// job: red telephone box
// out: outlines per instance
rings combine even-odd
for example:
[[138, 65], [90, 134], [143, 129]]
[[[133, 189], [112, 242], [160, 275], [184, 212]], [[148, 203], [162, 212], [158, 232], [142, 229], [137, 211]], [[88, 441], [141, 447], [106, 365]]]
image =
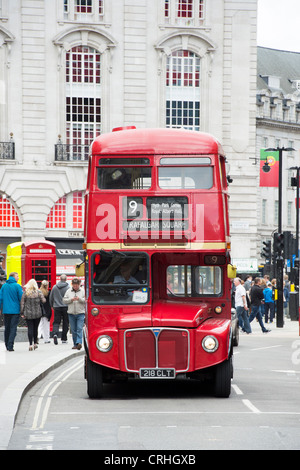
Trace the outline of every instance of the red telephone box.
[[56, 247], [54, 243], [46, 240], [23, 242], [22, 247], [21, 264], [22, 270], [22, 284], [24, 285], [31, 279], [33, 278], [37, 281], [39, 288], [42, 281], [46, 279], [49, 283], [49, 289], [52, 289], [56, 282]]

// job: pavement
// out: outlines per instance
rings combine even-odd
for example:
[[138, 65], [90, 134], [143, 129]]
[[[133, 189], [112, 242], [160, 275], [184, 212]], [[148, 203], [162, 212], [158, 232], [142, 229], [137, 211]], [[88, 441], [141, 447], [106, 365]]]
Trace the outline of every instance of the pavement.
[[[60, 339], [58, 345], [54, 345], [53, 340], [48, 344], [44, 344], [42, 339], [36, 351], [29, 351], [29, 345], [27, 341], [16, 341], [14, 345], [14, 352], [7, 352], [4, 343], [1, 339], [0, 341], [0, 450], [7, 450], [10, 439], [12, 434], [17, 413], [23, 396], [34, 384], [43, 378], [52, 370], [58, 367], [65, 362], [77, 356], [85, 354], [83, 350], [77, 351], [72, 349], [72, 338], [70, 334], [68, 340], [68, 344], [62, 344]], [[254, 320], [251, 324], [252, 330], [252, 335], [264, 335], [266, 338], [270, 336], [279, 338], [284, 337], [293, 340], [299, 339], [299, 322], [286, 319], [283, 328], [276, 328], [276, 322], [265, 326], [272, 331], [266, 335], [262, 333], [258, 323]]]
[[62, 344], [59, 338], [58, 345], [54, 345], [53, 340], [49, 344], [44, 344], [42, 338], [39, 342], [38, 348], [33, 351], [29, 351], [29, 345], [28, 341], [15, 341], [14, 346], [14, 351], [10, 352], [6, 350], [4, 342], [0, 340], [0, 450], [7, 450], [8, 445], [10, 440], [18, 410], [23, 396], [33, 385], [48, 374], [52, 370], [58, 367], [65, 362], [77, 356], [85, 354], [83, 350], [79, 351], [72, 349], [73, 343], [71, 335], [69, 335], [67, 344]]

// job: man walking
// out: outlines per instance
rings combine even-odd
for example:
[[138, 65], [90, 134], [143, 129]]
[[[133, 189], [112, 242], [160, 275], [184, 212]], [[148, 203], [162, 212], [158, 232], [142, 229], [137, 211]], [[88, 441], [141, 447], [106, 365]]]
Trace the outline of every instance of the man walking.
[[53, 336], [54, 344], [57, 345], [58, 341], [59, 327], [62, 320], [62, 335], [61, 337], [62, 343], [67, 343], [67, 334], [69, 326], [69, 321], [67, 312], [68, 308], [63, 302], [63, 298], [65, 293], [70, 287], [67, 282], [67, 278], [64, 274], [60, 276], [60, 281], [52, 288], [49, 301], [51, 306], [54, 310], [53, 332]]
[[80, 281], [77, 277], [72, 280], [72, 287], [66, 291], [63, 301], [68, 307], [68, 312], [73, 341], [73, 348], [71, 349], [76, 349], [80, 350], [82, 347], [83, 327], [85, 318], [85, 294], [84, 290], [80, 285]]
[[251, 313], [249, 319], [250, 324], [255, 317], [256, 317], [259, 323], [263, 333], [267, 333], [271, 331], [265, 328], [262, 318], [262, 314], [261, 310], [262, 302], [264, 299], [264, 295], [263, 290], [260, 286], [261, 282], [261, 279], [257, 276], [254, 280], [254, 284], [251, 289], [250, 293], [251, 301]]
[[235, 293], [235, 306], [240, 326], [242, 323], [242, 330], [248, 334], [252, 332], [247, 312], [248, 310], [247, 302], [246, 297], [246, 292], [245, 288], [241, 285], [241, 281], [238, 277], [234, 279], [234, 284], [236, 288]]
[[0, 310], [2, 311], [4, 318], [4, 325], [5, 329], [4, 336], [6, 349], [9, 351], [14, 351], [14, 341], [16, 336], [17, 330], [17, 326], [19, 322], [20, 314], [20, 304], [23, 293], [23, 289], [18, 283], [19, 275], [15, 272], [11, 272], [6, 283], [2, 287], [0, 291]]

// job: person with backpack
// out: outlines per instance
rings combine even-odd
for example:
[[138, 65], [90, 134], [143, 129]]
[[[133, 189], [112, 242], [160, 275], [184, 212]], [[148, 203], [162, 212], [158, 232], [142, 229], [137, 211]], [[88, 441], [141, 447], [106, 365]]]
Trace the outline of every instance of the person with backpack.
[[251, 289], [250, 293], [251, 301], [251, 313], [249, 319], [250, 324], [254, 318], [257, 318], [263, 333], [267, 333], [271, 331], [266, 328], [263, 322], [262, 317], [262, 313], [261, 308], [262, 304], [264, 301], [264, 295], [263, 290], [260, 286], [261, 284], [261, 280], [258, 276], [254, 280], [254, 284]]
[[53, 336], [54, 344], [58, 345], [59, 327], [62, 321], [62, 333], [61, 340], [63, 344], [67, 342], [67, 334], [69, 327], [68, 308], [63, 302], [63, 297], [66, 292], [70, 287], [67, 282], [67, 278], [65, 274], [60, 276], [60, 280], [52, 289], [50, 295], [50, 305], [54, 311], [53, 332]]

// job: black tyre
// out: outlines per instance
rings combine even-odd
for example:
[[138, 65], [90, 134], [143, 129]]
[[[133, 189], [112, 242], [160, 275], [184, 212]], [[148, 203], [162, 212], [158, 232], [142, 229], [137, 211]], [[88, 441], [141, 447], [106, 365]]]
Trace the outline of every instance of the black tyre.
[[214, 393], [216, 397], [228, 398], [231, 392], [231, 387], [232, 367], [233, 369], [232, 360], [232, 356], [229, 359], [216, 366], [214, 381]]
[[87, 355], [86, 362], [86, 369], [87, 389], [87, 393], [90, 398], [102, 398], [103, 394], [103, 381], [102, 366], [91, 361]]
[[239, 329], [238, 325], [235, 329], [235, 334], [233, 336], [233, 346], [237, 347], [239, 344]]

